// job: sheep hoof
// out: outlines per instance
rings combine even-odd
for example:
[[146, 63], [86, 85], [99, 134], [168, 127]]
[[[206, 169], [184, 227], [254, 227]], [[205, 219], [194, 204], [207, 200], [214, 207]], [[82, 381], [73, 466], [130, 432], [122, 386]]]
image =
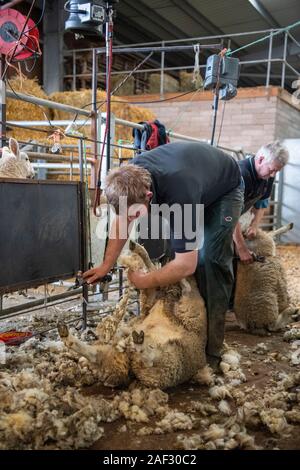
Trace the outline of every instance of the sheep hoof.
[[68, 327], [64, 322], [60, 321], [59, 323], [58, 321], [57, 327], [60, 337], [63, 338], [67, 337], [69, 335], [69, 331]]
[[133, 342], [136, 344], [143, 344], [144, 340], [144, 331], [141, 330], [139, 333], [134, 330], [133, 329], [132, 334]]

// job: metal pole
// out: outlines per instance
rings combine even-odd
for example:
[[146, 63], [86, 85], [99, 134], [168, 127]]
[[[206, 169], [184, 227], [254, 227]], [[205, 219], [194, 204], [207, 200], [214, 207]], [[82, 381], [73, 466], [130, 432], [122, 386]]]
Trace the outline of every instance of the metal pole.
[[[165, 56], [165, 52], [164, 49], [161, 53], [161, 69], [160, 86], [160, 98], [164, 99], [164, 74]], [[164, 41], [162, 41], [162, 48], [165, 46]]]
[[[135, 53], [140, 52], [144, 53], [155, 52], [173, 52], [189, 50], [194, 50], [194, 45], [175, 46], [153, 47], [139, 47], [113, 48], [113, 53]], [[221, 43], [218, 44], [199, 44], [201, 49], [216, 50], [221, 50]], [[105, 52], [105, 48], [98, 48], [97, 51], [98, 54]]]
[[282, 66], [282, 71], [281, 84], [281, 88], [284, 88], [285, 80], [286, 63], [287, 51], [287, 42], [288, 36], [287, 32], [285, 32], [284, 43], [283, 61]]
[[[164, 71], [190, 70], [194, 70], [194, 65], [177, 66], [164, 67]], [[161, 72], [161, 67], [157, 68], [138, 69], [131, 73], [137, 74], [141, 74], [153, 72]], [[255, 60], [245, 61], [240, 61], [240, 65], [255, 64], [263, 64], [268, 62], [268, 59], [259, 59]], [[128, 70], [122, 70], [120, 71], [115, 71], [111, 72], [111, 75], [123, 75], [128, 73]], [[86, 73], [79, 74], [76, 76], [84, 78], [88, 78], [92, 77], [91, 71]], [[282, 62], [281, 57], [276, 59], [272, 59], [271, 62]], [[207, 65], [200, 65], [199, 68], [201, 69], [205, 69]], [[100, 77], [106, 74], [103, 72], [96, 74]], [[73, 75], [65, 75], [65, 78], [69, 78]]]
[[[27, 151], [28, 156], [32, 158], [33, 160], [36, 159], [42, 158], [43, 160], [50, 161], [55, 161], [66, 162], [70, 163], [70, 157], [62, 155], [50, 154], [39, 152], [37, 152]], [[87, 162], [92, 163], [93, 163], [93, 159], [91, 158], [87, 158]], [[73, 161], [78, 163], [78, 157], [74, 157]]]
[[[91, 129], [91, 137], [94, 141], [93, 146], [94, 159], [97, 160], [98, 148], [97, 140], [98, 132], [98, 118], [97, 113], [98, 115], [97, 104], [97, 83], [98, 61], [98, 57], [95, 49], [93, 49], [92, 60], [92, 106]], [[97, 177], [97, 165], [94, 165], [93, 170], [91, 176], [91, 188], [95, 189]]]
[[74, 114], [82, 115], [86, 116], [90, 116], [90, 111], [80, 108], [78, 108], [60, 103], [55, 102], [48, 100], [40, 98], [34, 96], [21, 93], [18, 92], [17, 94], [13, 93], [11, 90], [7, 89], [6, 94], [7, 97], [39, 105], [44, 106], [51, 109], [57, 109]]
[[282, 211], [283, 193], [284, 173], [284, 169], [283, 169], [279, 172], [278, 187], [277, 192], [278, 190], [277, 197], [277, 211], [276, 216], [277, 214], [276, 223], [276, 228], [280, 228], [282, 224]]
[[[83, 273], [88, 269], [87, 262], [87, 242], [86, 229], [87, 231], [86, 222], [86, 196], [84, 177], [84, 173], [83, 142], [81, 137], [79, 140], [79, 151], [80, 173], [80, 197], [81, 219], [81, 269]], [[88, 292], [88, 286], [85, 282], [82, 287], [83, 296], [82, 299], [82, 328], [86, 330], [87, 324], [87, 314]]]
[[[11, 314], [16, 313], [20, 311], [26, 310], [29, 308], [42, 305], [46, 302], [44, 298], [40, 299], [29, 302], [19, 305], [4, 309], [3, 311], [1, 308], [1, 313], [0, 317]], [[58, 294], [48, 297], [47, 307], [51, 307], [51, 303], [56, 301], [59, 300], [74, 296], [81, 293], [82, 292], [82, 288], [78, 288], [71, 291], [63, 292], [65, 293]]]
[[[172, 40], [165, 40], [164, 42], [167, 44], [173, 44], [185, 42], [190, 42], [194, 43], [202, 40], [228, 38], [243, 36], [262, 34], [263, 33], [268, 33], [274, 31], [276, 32], [281, 30], [283, 28], [273, 29], [266, 29], [262, 30], [250, 31], [238, 33], [230, 33], [222, 35], [216, 35], [196, 37]], [[149, 46], [160, 45], [162, 41], [152, 41], [150, 42], [136, 43], [130, 44], [120, 45], [120, 50], [127, 47], [142, 46]], [[76, 49], [78, 53], [79, 52], [86, 52], [90, 51], [90, 48], [82, 48]], [[72, 50], [68, 50], [64, 52], [66, 56], [71, 55]], [[101, 48], [97, 49], [101, 51]], [[102, 53], [104, 50], [102, 47]]]
[[73, 91], [76, 91], [76, 50], [73, 50], [73, 80], [72, 87]]
[[[4, 80], [0, 80], [0, 131], [1, 147], [5, 147], [3, 146], [6, 145], [6, 88]], [[3, 57], [1, 54], [0, 63], [0, 76], [2, 76], [3, 62]]]
[[107, 127], [106, 150], [106, 170], [108, 174], [110, 167], [110, 160], [111, 150], [110, 146], [111, 134], [111, 98], [110, 79], [110, 75], [112, 63], [111, 50], [112, 52], [113, 28], [113, 10], [111, 6], [107, 3], [108, 20], [106, 23], [106, 85], [107, 105], [106, 114], [108, 118], [106, 123]]
[[272, 54], [273, 40], [273, 31], [270, 35], [269, 42], [268, 60], [267, 71], [266, 83], [266, 87], [269, 87], [270, 83], [271, 65]]
[[213, 110], [213, 124], [211, 140], [210, 144], [213, 146], [214, 146], [214, 140], [216, 125], [217, 116], [219, 99], [219, 90], [216, 90], [214, 95]]
[[73, 149], [71, 149], [70, 162], [70, 182], [73, 178], [73, 165], [74, 153]]

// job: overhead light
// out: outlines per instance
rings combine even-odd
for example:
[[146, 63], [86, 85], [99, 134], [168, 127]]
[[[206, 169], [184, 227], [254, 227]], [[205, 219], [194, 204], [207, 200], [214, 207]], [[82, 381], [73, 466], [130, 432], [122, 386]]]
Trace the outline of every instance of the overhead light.
[[97, 35], [102, 34], [103, 25], [107, 20], [107, 7], [117, 2], [119, 0], [112, 0], [108, 1], [100, 0], [94, 0], [90, 1], [82, 0], [70, 0], [65, 3], [64, 9], [69, 13], [69, 16], [65, 23], [65, 30], [73, 33], [77, 35]]

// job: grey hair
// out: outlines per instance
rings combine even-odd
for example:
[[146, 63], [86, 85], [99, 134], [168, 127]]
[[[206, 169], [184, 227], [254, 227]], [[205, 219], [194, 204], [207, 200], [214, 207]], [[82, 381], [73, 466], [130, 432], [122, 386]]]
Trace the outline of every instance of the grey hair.
[[284, 166], [288, 163], [289, 157], [289, 153], [285, 146], [278, 140], [261, 147], [256, 154], [255, 159], [260, 158], [258, 157], [262, 155], [264, 156], [266, 161], [268, 162], [275, 161]]

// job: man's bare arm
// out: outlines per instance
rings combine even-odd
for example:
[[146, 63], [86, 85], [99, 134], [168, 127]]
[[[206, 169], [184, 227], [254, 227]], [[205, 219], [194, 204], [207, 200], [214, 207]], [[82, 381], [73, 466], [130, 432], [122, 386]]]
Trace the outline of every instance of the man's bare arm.
[[263, 208], [258, 209], [254, 208], [252, 208], [252, 211], [254, 215], [254, 217], [249, 227], [246, 232], [246, 234], [247, 238], [252, 239], [256, 237], [257, 231], [264, 215], [265, 209]]
[[246, 264], [250, 264], [254, 261], [252, 255], [247, 246], [243, 236], [240, 223], [238, 222], [236, 225], [233, 235], [233, 239], [235, 244], [237, 253], [242, 263]]

